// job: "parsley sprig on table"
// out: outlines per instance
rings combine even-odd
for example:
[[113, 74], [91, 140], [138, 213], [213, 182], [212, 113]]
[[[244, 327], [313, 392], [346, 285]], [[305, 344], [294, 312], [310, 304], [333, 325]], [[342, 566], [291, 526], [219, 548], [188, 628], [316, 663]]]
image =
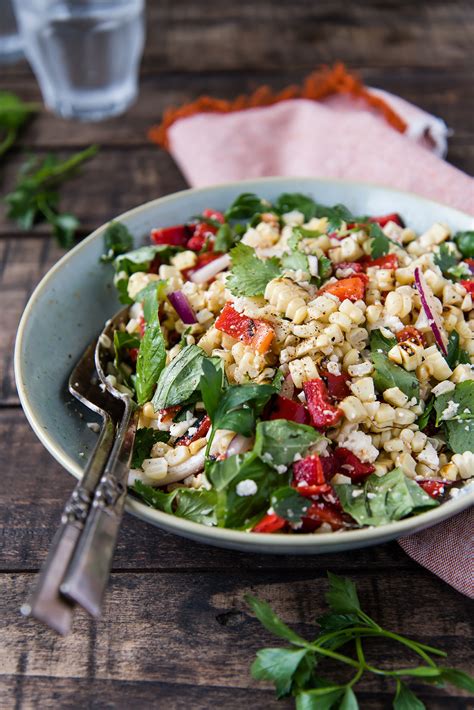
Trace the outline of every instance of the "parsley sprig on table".
[[[446, 657], [443, 651], [384, 629], [361, 609], [355, 585], [351, 580], [328, 573], [329, 589], [325, 596], [331, 612], [318, 619], [320, 632], [314, 641], [309, 641], [297, 634], [280, 619], [266, 602], [249, 595], [246, 599], [259, 620], [268, 631], [290, 643], [291, 647], [279, 648], [266, 648], [259, 651], [251, 669], [253, 677], [260, 680], [269, 680], [274, 683], [278, 699], [291, 695], [295, 697], [297, 710], [328, 710], [333, 707], [342, 710], [355, 710], [359, 707], [354, 688], [366, 672], [394, 680], [396, 685], [393, 706], [395, 710], [423, 710], [424, 705], [402, 680], [406, 677], [413, 677], [420, 681], [443, 686], [445, 682], [474, 693], [474, 679], [463, 671], [438, 665], [433, 657]], [[371, 637], [401, 644], [420, 657], [424, 663], [415, 667], [390, 670], [379, 668], [367, 660], [363, 643]], [[326, 659], [336, 660], [354, 671], [352, 677], [345, 683], [334, 682], [319, 674], [319, 664]], [[355, 647], [355, 657], [339, 650], [349, 644]]]
[[33, 114], [39, 111], [41, 107], [40, 103], [29, 102], [25, 102], [11, 92], [1, 91], [0, 94], [0, 157], [4, 155], [13, 145], [16, 140], [21, 129]]
[[40, 163], [36, 157], [27, 161], [21, 168], [15, 189], [4, 198], [8, 206], [7, 216], [24, 229], [30, 229], [36, 222], [47, 221], [51, 226], [60, 246], [67, 248], [72, 246], [75, 233], [79, 225], [77, 218], [73, 214], [59, 212], [59, 195], [56, 188], [68, 178], [85, 162], [94, 156], [98, 150], [98, 146], [92, 145], [86, 149], [75, 154], [64, 161], [59, 160], [56, 156], [49, 154]]

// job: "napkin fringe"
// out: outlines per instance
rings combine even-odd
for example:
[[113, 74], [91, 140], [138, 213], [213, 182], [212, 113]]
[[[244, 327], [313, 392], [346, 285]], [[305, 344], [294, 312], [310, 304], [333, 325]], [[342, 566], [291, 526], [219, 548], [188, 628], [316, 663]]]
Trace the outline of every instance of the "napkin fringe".
[[199, 113], [228, 113], [258, 107], [268, 106], [291, 99], [308, 99], [318, 101], [335, 94], [349, 94], [364, 101], [371, 107], [379, 111], [391, 126], [401, 133], [405, 132], [407, 124], [395, 110], [382, 98], [371, 93], [356, 76], [348, 72], [344, 64], [338, 63], [331, 67], [323, 66], [306, 77], [302, 85], [291, 85], [279, 92], [273, 92], [269, 86], [262, 86], [250, 95], [241, 95], [233, 100], [225, 100], [205, 95], [201, 96], [195, 101], [179, 107], [171, 107], [165, 111], [161, 123], [152, 127], [148, 133], [150, 140], [164, 148], [169, 149], [168, 129], [178, 120], [192, 116]]

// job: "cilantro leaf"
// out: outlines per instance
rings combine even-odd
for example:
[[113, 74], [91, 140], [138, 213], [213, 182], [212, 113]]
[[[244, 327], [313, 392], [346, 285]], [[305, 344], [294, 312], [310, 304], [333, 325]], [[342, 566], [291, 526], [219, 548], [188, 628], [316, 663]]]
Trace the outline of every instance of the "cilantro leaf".
[[236, 199], [225, 213], [226, 220], [240, 220], [238, 219], [250, 220], [254, 215], [269, 211], [271, 207], [270, 203], [260, 198], [254, 193], [243, 193], [236, 198]]
[[112, 262], [119, 254], [123, 254], [131, 249], [133, 245], [133, 237], [125, 225], [116, 221], [111, 221], [107, 227], [104, 236], [104, 243], [105, 251], [101, 258], [101, 262]]
[[301, 519], [308, 510], [311, 503], [308, 499], [300, 495], [295, 489], [290, 486], [286, 486], [276, 490], [271, 497], [271, 505], [276, 514], [280, 517], [290, 522], [296, 523], [300, 523]]
[[287, 466], [292, 464], [297, 453], [304, 457], [309, 446], [319, 440], [322, 436], [313, 427], [282, 419], [277, 419], [257, 423], [254, 450], [258, 456], [272, 467]]
[[8, 206], [7, 217], [15, 221], [24, 229], [28, 229], [38, 222], [46, 221], [52, 226], [54, 234], [61, 247], [68, 248], [72, 246], [75, 232], [79, 224], [75, 216], [65, 213], [61, 214], [58, 210], [59, 197], [55, 189], [76, 171], [86, 161], [93, 157], [98, 152], [98, 147], [93, 145], [88, 148], [75, 154], [63, 162], [53, 155], [48, 155], [39, 163], [35, 158], [26, 162], [22, 167], [14, 190], [3, 198]]
[[283, 254], [281, 258], [281, 264], [282, 268], [295, 271], [300, 270], [307, 272], [309, 272], [309, 268], [308, 257], [304, 254], [298, 251], [294, 251], [292, 252]]
[[474, 231], [461, 231], [463, 232], [458, 232], [454, 235], [453, 240], [456, 244], [459, 250], [464, 258], [474, 258]]
[[214, 246], [212, 250], [226, 253], [239, 241], [240, 235], [227, 223], [225, 223], [220, 225], [214, 238]]
[[134, 469], [141, 468], [144, 460], [150, 456], [151, 450], [154, 444], [158, 442], [167, 442], [169, 439], [169, 433], [150, 428], [143, 428], [137, 429], [134, 444], [130, 467]]
[[457, 266], [459, 260], [454, 250], [449, 248], [447, 244], [442, 243], [434, 255], [434, 262], [440, 269], [443, 275], [447, 278], [451, 278], [450, 270]]
[[304, 216], [305, 222], [307, 222], [316, 215], [316, 202], [310, 197], [300, 193], [283, 193], [278, 198], [275, 204], [275, 208], [279, 214], [285, 214], [294, 211], [301, 212]]
[[226, 281], [226, 285], [234, 296], [256, 296], [263, 295], [268, 282], [281, 275], [281, 271], [278, 259], [274, 257], [264, 260], [262, 260], [257, 257], [253, 248], [242, 243], [240, 243], [230, 251], [232, 262], [231, 272]]
[[344, 614], [356, 613], [360, 611], [360, 605], [355, 585], [350, 579], [338, 576], [330, 572], [327, 573], [329, 584], [329, 591], [325, 594], [325, 598], [331, 609], [337, 613]]
[[389, 253], [390, 245], [390, 240], [384, 233], [379, 225], [375, 223], [370, 223], [369, 232], [369, 236], [371, 237], [370, 248], [372, 258], [375, 259], [382, 257]]
[[397, 679], [397, 689], [393, 704], [394, 710], [425, 710], [425, 705], [403, 682]]
[[[468, 380], [463, 382], [456, 384], [455, 389], [437, 397], [434, 406], [437, 415], [436, 422], [437, 427], [441, 422], [446, 430], [447, 443], [450, 449], [455, 453], [462, 453], [466, 451], [474, 452], [474, 380]], [[457, 405], [457, 409], [452, 419], [442, 420], [443, 413], [448, 406], [449, 401]]]
[[344, 511], [353, 517], [359, 525], [381, 526], [395, 520], [399, 520], [413, 513], [419, 512], [425, 509], [438, 506], [439, 502], [432, 498], [415, 482], [405, 476], [399, 467], [378, 478], [374, 473], [368, 477], [362, 486], [347, 484], [340, 484], [335, 487]]
[[281, 698], [287, 695], [291, 692], [293, 677], [296, 672], [298, 667], [308, 651], [305, 649], [267, 648], [257, 652], [257, 657], [251, 668], [251, 673], [254, 678], [258, 680], [268, 680], [273, 682], [275, 686], [277, 697]]

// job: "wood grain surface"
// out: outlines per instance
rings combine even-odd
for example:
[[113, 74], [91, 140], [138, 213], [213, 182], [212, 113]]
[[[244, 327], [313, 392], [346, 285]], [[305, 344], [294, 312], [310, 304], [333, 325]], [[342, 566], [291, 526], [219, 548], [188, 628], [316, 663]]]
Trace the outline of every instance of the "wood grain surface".
[[[0, 708], [145, 708], [196, 709], [291, 708], [291, 700], [277, 702], [269, 685], [253, 682], [248, 671], [256, 649], [274, 642], [247, 610], [243, 597], [249, 590], [268, 599], [284, 619], [309, 636], [313, 631], [311, 621], [324, 611], [325, 570], [350, 576], [357, 582], [364, 605], [384, 625], [447, 650], [450, 664], [472, 671], [472, 607], [467, 599], [410, 560], [395, 543], [349, 553], [307, 557], [260, 556], [222, 550], [186, 541], [127, 516], [121, 531], [103, 617], [97, 622], [78, 612], [72, 635], [64, 639], [19, 615], [19, 609], [45, 556], [73, 481], [38, 443], [20, 408], [13, 377], [12, 352], [17, 324], [32, 289], [62, 254], [43, 225], [26, 234], [8, 221], [0, 209], [0, 448], [1, 458], [0, 521], [2, 533], [0, 612], [4, 624], [0, 644]], [[148, 3], [147, 45], [142, 65], [140, 98], [126, 115], [97, 125], [66, 122], [44, 111], [25, 129], [20, 142], [0, 167], [0, 191], [10, 190], [25, 154], [52, 151], [63, 157], [91, 143], [101, 143], [101, 152], [63, 191], [63, 206], [81, 218], [81, 236], [128, 208], [186, 186], [170, 156], [147, 143], [146, 132], [167, 106], [189, 101], [203, 93], [229, 98], [266, 83], [276, 89], [299, 80], [322, 62], [344, 61], [369, 84], [392, 91], [442, 117], [453, 130], [447, 159], [466, 172], [474, 173], [473, 5], [471, 1], [371, 0], [352, 4], [338, 0], [244, 0], [237, 3], [209, 0], [157, 0]], [[0, 88], [14, 91], [26, 99], [39, 99], [39, 90], [26, 62], [0, 68]], [[467, 694], [450, 686], [442, 690], [415, 684], [411, 684], [429, 708], [465, 709], [474, 707]], [[364, 680], [358, 695], [362, 709], [390, 708], [391, 686], [381, 679]], [[380, 662], [410, 665], [412, 657], [382, 648], [372, 649]]]

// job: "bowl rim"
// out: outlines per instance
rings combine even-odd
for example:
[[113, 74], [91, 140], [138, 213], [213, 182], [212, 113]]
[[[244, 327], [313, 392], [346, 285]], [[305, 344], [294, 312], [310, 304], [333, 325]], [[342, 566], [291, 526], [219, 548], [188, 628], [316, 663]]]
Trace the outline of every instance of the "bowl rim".
[[[405, 535], [436, 524], [464, 510], [474, 503], [474, 490], [444, 503], [438, 507], [418, 515], [377, 527], [371, 527], [353, 530], [313, 534], [291, 535], [279, 533], [262, 533], [255, 536], [243, 531], [204, 525], [153, 509], [127, 494], [126, 510], [139, 518], [160, 528], [211, 544], [225, 543], [257, 552], [323, 552], [339, 546], [356, 547]], [[100, 226], [59, 259], [42, 278], [33, 291], [22, 314], [18, 327], [14, 351], [14, 375], [20, 402], [26, 417], [35, 434], [46, 449], [63, 467], [77, 479], [82, 478], [83, 468], [58, 446], [46, 429], [41, 426], [41, 418], [29, 398], [22, 358], [26, 326], [35, 308], [37, 299], [47, 287], [52, 277], [91, 242], [99, 238], [111, 220]], [[474, 220], [473, 216], [443, 203], [406, 191], [379, 184], [361, 181], [303, 176], [253, 178], [197, 188], [187, 188], [141, 204], [111, 219], [120, 221], [168, 202], [178, 201], [187, 195], [213, 193], [220, 189], [234, 188], [239, 189], [251, 184], [276, 185], [293, 180], [299, 184], [306, 183], [313, 187], [318, 184], [341, 186], [348, 189], [361, 188], [385, 191], [414, 199], [432, 209], [445, 208], [455, 216]]]

